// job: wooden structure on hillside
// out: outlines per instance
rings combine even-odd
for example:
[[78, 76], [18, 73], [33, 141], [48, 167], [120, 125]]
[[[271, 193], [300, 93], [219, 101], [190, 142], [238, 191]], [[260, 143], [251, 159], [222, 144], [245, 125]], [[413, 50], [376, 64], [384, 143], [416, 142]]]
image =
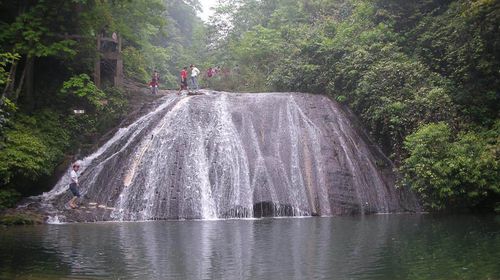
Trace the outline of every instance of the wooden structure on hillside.
[[121, 37], [115, 33], [110, 37], [106, 37], [104, 32], [97, 36], [97, 43], [98, 57], [96, 58], [94, 70], [94, 82], [96, 86], [100, 88], [108, 84], [119, 87], [123, 84], [123, 73], [122, 44]]

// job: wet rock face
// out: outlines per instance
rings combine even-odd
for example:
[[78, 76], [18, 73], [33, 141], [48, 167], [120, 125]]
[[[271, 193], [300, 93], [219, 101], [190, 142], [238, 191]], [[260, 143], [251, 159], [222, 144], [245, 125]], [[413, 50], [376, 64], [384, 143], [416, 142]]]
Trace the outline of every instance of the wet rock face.
[[[377, 150], [365, 141], [363, 134], [354, 128], [347, 114], [334, 102], [325, 96], [294, 93], [276, 93], [246, 94], [205, 92], [203, 96], [166, 96], [158, 107], [127, 127], [121, 129], [97, 152], [83, 160], [80, 178], [83, 210], [65, 210], [65, 204], [69, 197], [67, 190], [68, 176], [63, 177], [52, 191], [42, 196], [44, 203], [51, 211], [72, 220], [132, 220], [198, 218], [202, 219], [244, 217], [310, 215], [331, 215], [390, 212], [419, 209], [412, 193], [395, 189], [391, 163]], [[103, 206], [93, 210], [92, 205]]]

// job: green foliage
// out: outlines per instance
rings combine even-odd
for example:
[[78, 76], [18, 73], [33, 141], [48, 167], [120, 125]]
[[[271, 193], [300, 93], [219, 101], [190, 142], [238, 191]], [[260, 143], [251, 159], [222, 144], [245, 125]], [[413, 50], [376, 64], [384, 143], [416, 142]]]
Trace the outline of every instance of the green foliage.
[[[278, 0], [272, 1], [244, 0], [221, 1], [208, 27], [195, 15], [200, 7], [199, 1], [165, 0], [37, 1], [3, 1], [0, 13], [0, 86], [13, 85], [0, 102], [0, 188], [14, 189], [24, 194], [36, 188], [37, 180], [51, 173], [56, 163], [69, 148], [95, 142], [98, 136], [114, 126], [127, 109], [127, 96], [116, 88], [98, 89], [86, 73], [91, 73], [98, 51], [95, 47], [96, 35], [117, 32], [122, 40], [124, 67], [126, 77], [142, 83], [147, 83], [154, 69], [160, 72], [162, 86], [178, 89], [179, 69], [195, 63], [203, 73], [208, 67], [220, 66], [229, 71], [210, 79], [201, 77], [201, 84], [218, 90], [251, 91], [300, 91], [327, 94], [351, 107], [359, 116], [375, 139], [401, 168], [405, 181], [418, 191], [428, 207], [436, 209], [451, 207], [483, 205], [493, 208], [498, 194], [498, 114], [500, 101], [498, 71], [500, 67], [498, 26], [500, 11], [496, 0], [437, 0], [409, 1], [374, 0]], [[73, 115], [69, 109], [85, 109], [85, 115]]]
[[41, 140], [24, 129], [23, 131], [9, 131], [6, 136], [7, 137], [6, 146], [0, 153], [0, 173], [4, 184], [10, 183], [12, 178], [18, 174], [25, 177], [37, 177], [49, 172], [45, 166], [45, 161], [47, 161], [49, 157], [48, 152], [48, 146], [44, 144]]
[[[500, 101], [498, 71], [500, 67], [498, 25], [500, 13], [498, 1], [455, 1], [427, 0], [423, 1], [359, 0], [328, 1], [318, 0], [278, 0], [274, 1], [224, 1], [211, 21], [212, 39], [210, 45], [218, 59], [229, 65], [241, 64], [241, 74], [238, 78], [239, 84], [217, 84], [233, 89], [260, 91], [300, 91], [329, 94], [338, 101], [348, 104], [360, 117], [370, 133], [401, 169], [407, 183], [420, 192], [427, 206], [436, 209], [461, 205], [493, 207], [496, 196], [494, 172], [497, 159], [487, 157], [489, 144], [495, 138], [483, 131], [495, 132], [494, 125], [497, 121]], [[439, 154], [426, 155], [440, 144], [444, 146]], [[432, 139], [417, 148], [410, 145], [426, 140], [427, 136]], [[432, 180], [422, 171], [416, 167], [432, 171]], [[425, 124], [440, 123], [438, 127], [431, 126], [426, 130]], [[478, 178], [485, 178], [488, 186]]]
[[163, 47], [162, 52], [158, 52], [153, 49], [148, 49], [146, 54], [152, 57], [149, 63], [150, 71], [155, 69], [159, 71], [162, 79], [160, 85], [170, 88], [178, 89], [180, 80], [179, 73], [183, 67], [187, 67], [191, 64], [196, 64], [201, 71], [213, 65], [214, 58], [212, 53], [208, 53], [206, 39], [206, 29], [202, 21], [196, 16], [196, 10], [198, 6], [197, 1], [189, 1], [176, 0], [172, 1], [164, 1], [166, 9], [165, 15], [166, 21], [166, 26], [163, 30], [163, 35], [156, 38], [156, 44]]
[[273, 65], [269, 63], [274, 58], [280, 54], [281, 48], [281, 42], [278, 31], [260, 26], [258, 25], [247, 32], [241, 37], [243, 37], [239, 42], [238, 46], [234, 51], [235, 55], [238, 56], [243, 65], [246, 65], [250, 63], [256, 64], [258, 68], [263, 70], [269, 73], [269, 69], [273, 67]]
[[60, 92], [63, 97], [76, 97], [79, 103], [78, 105], [82, 106], [88, 109], [102, 110], [104, 105], [105, 97], [105, 93], [101, 90], [95, 85], [87, 74], [81, 74], [76, 76], [71, 77], [69, 80], [64, 82], [62, 88]]
[[56, 33], [61, 30], [55, 30], [54, 26], [58, 25], [62, 26], [61, 18], [53, 15], [58, 12], [61, 13], [67, 12], [72, 7], [66, 3], [61, 5], [55, 1], [39, 1], [27, 9], [25, 6], [25, 11], [19, 14], [12, 23], [8, 24], [3, 21], [0, 36], [0, 42], [6, 45], [9, 44], [14, 52], [32, 57], [44, 57], [64, 54], [73, 55], [75, 54], [74, 46], [76, 42], [65, 38], [57, 38]]
[[4, 135], [5, 130], [8, 125], [11, 115], [17, 110], [17, 106], [7, 98], [3, 97], [0, 101], [0, 149], [3, 147], [2, 142]]
[[109, 88], [104, 91], [106, 95], [106, 103], [104, 107], [97, 116], [96, 123], [96, 128], [99, 133], [102, 134], [106, 133], [109, 129], [113, 128], [118, 122], [127, 112], [127, 108], [128, 103], [125, 95], [123, 91], [119, 89], [115, 88]]
[[124, 48], [123, 53], [124, 66], [125, 74], [129, 77], [142, 83], [147, 83], [150, 77], [147, 71], [147, 65], [143, 53], [131, 46]]
[[[114, 88], [98, 89], [89, 75], [93, 71], [96, 57], [103, 54], [96, 47], [96, 37], [105, 34], [109, 38], [114, 31], [119, 35], [122, 45], [122, 54], [126, 78], [143, 83], [148, 81], [154, 69], [160, 72], [162, 86], [177, 87], [179, 67], [199, 62], [204, 54], [205, 26], [195, 14], [200, 5], [198, 0], [188, 1], [143, 0], [125, 1], [106, 0], [100, 1], [74, 0], [69, 1], [1, 1], [0, 6], [0, 84], [3, 93], [0, 102], [0, 191], [11, 189], [25, 195], [39, 193], [47, 187], [48, 178], [66, 153], [84, 153], [90, 150], [101, 136], [116, 126], [127, 112], [129, 96], [121, 90]], [[112, 70], [104, 60], [102, 70], [103, 76]], [[86, 114], [74, 115], [72, 109], [84, 109]]]
[[53, 169], [63, 157], [65, 149], [67, 149], [69, 142], [69, 136], [62, 126], [58, 115], [52, 112], [46, 110], [35, 113], [32, 117], [22, 114], [17, 114], [12, 128], [6, 130], [4, 147], [0, 151], [0, 186], [9, 187], [14, 189], [23, 193], [28, 193], [31, 191], [29, 183], [35, 181], [43, 176], [50, 175]]
[[336, 97], [335, 100], [340, 103], [344, 103], [346, 100], [346, 96], [342, 95], [340, 95]]
[[[0, 98], [0, 148], [2, 147], [1, 142], [3, 138], [5, 128], [8, 124], [10, 115], [17, 110], [17, 106], [2, 94]], [[21, 57], [18, 54], [6, 52], [7, 53], [0, 53], [0, 89], [4, 87], [11, 82], [10, 73], [6, 69]]]
[[10, 226], [15, 225], [28, 225], [43, 224], [44, 220], [44, 217], [40, 214], [27, 211], [20, 211], [16, 212], [11, 211], [4, 213], [0, 214], [0, 225]]
[[2, 210], [8, 208], [12, 208], [17, 203], [21, 196], [17, 191], [10, 189], [0, 189], [0, 210]]
[[19, 59], [20, 58], [19, 54], [6, 52], [7, 53], [0, 53], [0, 86], [4, 86], [8, 81], [9, 83], [9, 73], [10, 72], [6, 71], [7, 67]]
[[492, 130], [480, 133], [474, 132], [461, 133], [457, 138], [453, 139], [452, 130], [444, 123], [434, 123], [423, 126], [413, 134], [408, 136], [404, 143], [409, 153], [409, 157], [405, 159], [401, 168], [405, 176], [403, 181], [411, 186], [420, 195], [425, 206], [431, 209], [441, 210], [447, 207], [474, 207], [489, 198], [500, 195], [500, 164], [499, 160], [500, 142], [498, 136], [500, 132], [500, 122], [498, 122], [497, 127]]
[[498, 117], [498, 113], [500, 101], [498, 71], [500, 58], [498, 50], [500, 46], [500, 39], [498, 35], [498, 23], [500, 19], [500, 7], [497, 1], [483, 0], [485, 1], [453, 1], [444, 12], [435, 17], [429, 16], [423, 17], [416, 27], [408, 33], [413, 43], [407, 47], [409, 52], [417, 53], [418, 57], [433, 70], [451, 80], [457, 88], [453, 95], [454, 101], [459, 105], [463, 115], [480, 124], [488, 123], [492, 124], [494, 118]]
[[[81, 143], [93, 142], [97, 136], [105, 133], [114, 126], [121, 117], [126, 113], [127, 105], [126, 97], [121, 90], [114, 88], [109, 88], [100, 92], [100, 95], [104, 95], [96, 102], [99, 104], [98, 110], [90, 110], [82, 115], [71, 114], [65, 118], [64, 127], [74, 141]], [[75, 103], [78, 104], [83, 105], [80, 103]]]
[[372, 134], [381, 145], [386, 145], [387, 150], [391, 151], [396, 155], [403, 155], [401, 145], [405, 136], [413, 132], [421, 123], [433, 122], [451, 119], [455, 114], [455, 109], [451, 101], [450, 93], [439, 76], [431, 72], [423, 65], [400, 54], [398, 58], [383, 59], [366, 70], [355, 91], [349, 95], [353, 108], [359, 113], [372, 132]]

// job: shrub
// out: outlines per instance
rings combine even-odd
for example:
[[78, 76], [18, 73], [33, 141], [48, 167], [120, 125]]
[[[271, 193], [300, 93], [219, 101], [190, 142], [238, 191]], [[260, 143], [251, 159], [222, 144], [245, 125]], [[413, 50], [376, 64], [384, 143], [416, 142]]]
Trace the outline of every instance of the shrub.
[[83, 107], [88, 111], [101, 110], [105, 102], [106, 94], [95, 85], [87, 74], [81, 74], [72, 77], [68, 80], [64, 82], [62, 87], [60, 91], [60, 95], [69, 99], [69, 104], [77, 104]]
[[31, 117], [20, 113], [16, 115], [11, 127], [6, 132], [4, 146], [0, 151], [0, 187], [5, 187], [14, 189], [24, 194], [31, 192], [32, 184], [29, 182], [34, 182], [43, 176], [50, 175], [53, 169], [59, 162], [64, 155], [64, 150], [68, 147], [69, 141], [69, 135], [62, 126], [57, 114], [47, 110], [36, 112]]
[[412, 187], [420, 196], [425, 207], [436, 210], [442, 210], [448, 208], [468, 207], [467, 208], [475, 207], [482, 203], [489, 207], [494, 208], [495, 198], [500, 195], [500, 168], [499, 161], [500, 143], [498, 137], [500, 133], [500, 121], [489, 131], [476, 132], [472, 131], [460, 134], [454, 138], [451, 130], [447, 124], [441, 122], [424, 125], [416, 132], [406, 138], [404, 144], [409, 154], [408, 158], [404, 160], [401, 170], [404, 176], [404, 182]]
[[0, 189], [0, 210], [1, 210], [14, 207], [16, 203], [17, 203], [21, 196], [17, 191], [10, 189]]

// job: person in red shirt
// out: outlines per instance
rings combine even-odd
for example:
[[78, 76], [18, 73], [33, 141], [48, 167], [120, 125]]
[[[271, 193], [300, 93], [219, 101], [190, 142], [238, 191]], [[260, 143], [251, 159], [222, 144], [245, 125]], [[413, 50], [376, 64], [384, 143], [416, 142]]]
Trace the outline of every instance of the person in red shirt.
[[188, 72], [187, 71], [187, 67], [184, 67], [180, 74], [181, 76], [181, 84], [180, 91], [189, 89], [188, 88], [187, 79]]
[[154, 79], [154, 78], [150, 81], [149, 86], [151, 89], [152, 94], [157, 94], [158, 92], [158, 87], [159, 85], [156, 79]]

